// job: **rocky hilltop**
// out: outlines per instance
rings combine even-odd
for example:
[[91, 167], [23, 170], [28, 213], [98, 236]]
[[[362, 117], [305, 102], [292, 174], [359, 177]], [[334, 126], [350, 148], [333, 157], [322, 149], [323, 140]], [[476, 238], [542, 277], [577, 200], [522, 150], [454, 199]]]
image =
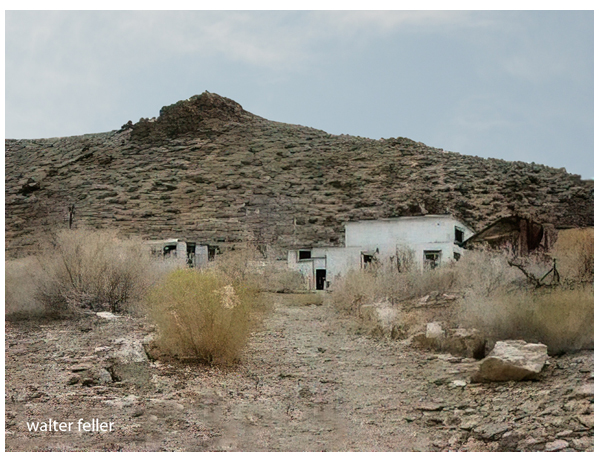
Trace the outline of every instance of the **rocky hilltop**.
[[207, 92], [161, 109], [159, 117], [126, 124], [113, 132], [60, 138], [5, 141], [6, 219], [6, 249], [9, 255], [35, 251], [41, 235], [49, 229], [68, 226], [71, 208], [73, 227], [116, 227], [124, 232], [154, 239], [175, 237], [221, 245], [249, 240], [282, 248], [293, 245], [343, 245], [344, 224], [351, 220], [411, 215], [451, 213], [477, 230], [502, 216], [519, 213], [559, 227], [593, 226], [594, 183], [559, 169], [534, 164], [473, 157], [433, 148], [403, 137], [377, 140], [344, 135], [336, 136], [312, 128], [270, 121], [245, 111], [237, 102]]

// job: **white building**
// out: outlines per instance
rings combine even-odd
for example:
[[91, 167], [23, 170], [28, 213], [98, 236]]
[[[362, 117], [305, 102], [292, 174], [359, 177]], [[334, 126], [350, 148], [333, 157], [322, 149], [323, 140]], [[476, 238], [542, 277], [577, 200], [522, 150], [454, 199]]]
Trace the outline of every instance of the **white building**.
[[193, 242], [188, 242], [181, 239], [164, 239], [166, 240], [145, 241], [145, 244], [149, 246], [153, 254], [157, 256], [175, 258], [181, 261], [181, 264], [192, 267], [204, 267], [214, 255], [214, 250], [205, 244], [197, 244]]
[[360, 221], [347, 223], [345, 227], [345, 248], [336, 247], [303, 249], [295, 249], [288, 252], [288, 268], [300, 271], [305, 277], [310, 289], [322, 290], [328, 287], [336, 277], [342, 276], [350, 269], [363, 268], [375, 261], [382, 262], [392, 262], [410, 255], [413, 262], [418, 269], [434, 268], [442, 264], [459, 259], [463, 253], [460, 244], [474, 234], [473, 230], [449, 215], [426, 215], [428, 216], [403, 217]]

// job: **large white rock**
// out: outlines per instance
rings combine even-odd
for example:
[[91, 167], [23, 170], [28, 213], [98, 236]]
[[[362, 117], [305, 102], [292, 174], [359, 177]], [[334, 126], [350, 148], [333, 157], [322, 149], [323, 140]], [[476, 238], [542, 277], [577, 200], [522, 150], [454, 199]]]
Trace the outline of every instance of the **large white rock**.
[[548, 359], [547, 345], [527, 343], [521, 340], [498, 341], [488, 356], [480, 362], [479, 370], [472, 377], [472, 382], [491, 382], [528, 380], [537, 378]]
[[426, 338], [429, 339], [438, 339], [444, 337], [445, 333], [440, 323], [436, 322], [432, 322], [427, 324], [426, 331]]

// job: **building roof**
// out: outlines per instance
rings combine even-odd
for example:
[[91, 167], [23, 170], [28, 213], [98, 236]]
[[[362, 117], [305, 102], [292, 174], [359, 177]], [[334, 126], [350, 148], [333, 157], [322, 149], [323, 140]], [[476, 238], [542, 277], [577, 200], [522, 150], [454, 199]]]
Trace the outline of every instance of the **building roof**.
[[456, 218], [450, 214], [430, 214], [428, 215], [402, 216], [398, 217], [393, 217], [383, 218], [368, 220], [360, 220], [350, 221], [346, 223], [346, 226], [350, 224], [359, 223], [387, 222], [393, 222], [406, 221], [428, 219], [432, 220], [437, 219], [451, 219], [456, 221], [473, 232], [475, 231], [472, 228]]

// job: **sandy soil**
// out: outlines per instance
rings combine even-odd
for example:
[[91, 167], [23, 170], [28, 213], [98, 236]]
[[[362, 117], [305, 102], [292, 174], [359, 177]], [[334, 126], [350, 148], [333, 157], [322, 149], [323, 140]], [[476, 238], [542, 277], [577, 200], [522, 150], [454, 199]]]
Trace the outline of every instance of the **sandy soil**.
[[[476, 361], [413, 349], [407, 342], [365, 337], [354, 321], [326, 306], [286, 306], [281, 295], [263, 329], [252, 337], [240, 365], [228, 368], [212, 368], [196, 364], [169, 364], [138, 357], [140, 343], [153, 329], [142, 319], [127, 316], [109, 321], [90, 314], [77, 320], [6, 323], [6, 427], [5, 448], [10, 451], [406, 451], [593, 450], [594, 420], [594, 362], [592, 350], [551, 359], [538, 382], [487, 384], [469, 384], [469, 375], [476, 367]], [[27, 423], [47, 421], [72, 422], [72, 431], [28, 431]], [[78, 431], [79, 419], [113, 423], [113, 432]], [[121, 365], [113, 358], [119, 356], [141, 362]]]

